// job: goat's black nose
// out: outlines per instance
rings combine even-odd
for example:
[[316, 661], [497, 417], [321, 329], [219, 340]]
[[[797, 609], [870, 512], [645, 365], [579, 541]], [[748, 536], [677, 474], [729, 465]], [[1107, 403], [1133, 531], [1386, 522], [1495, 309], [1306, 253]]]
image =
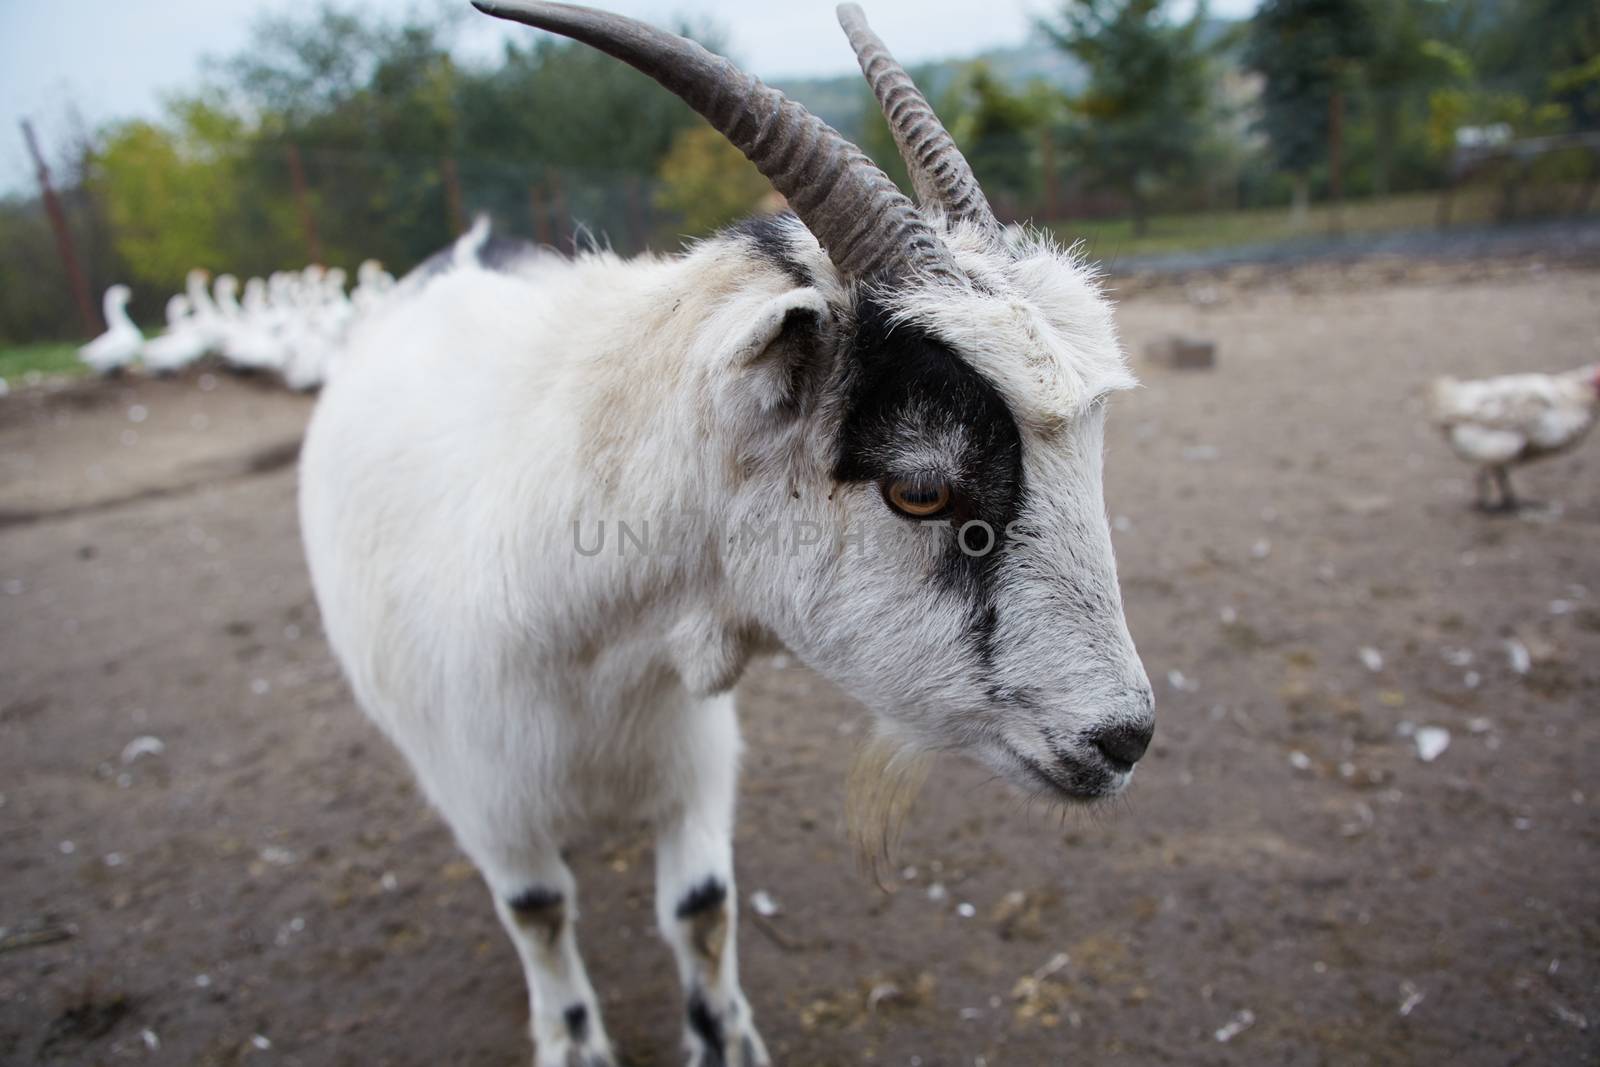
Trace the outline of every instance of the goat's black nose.
[[1119, 770], [1128, 770], [1146, 753], [1153, 734], [1153, 725], [1123, 723], [1103, 728], [1091, 736], [1092, 743], [1109, 762]]

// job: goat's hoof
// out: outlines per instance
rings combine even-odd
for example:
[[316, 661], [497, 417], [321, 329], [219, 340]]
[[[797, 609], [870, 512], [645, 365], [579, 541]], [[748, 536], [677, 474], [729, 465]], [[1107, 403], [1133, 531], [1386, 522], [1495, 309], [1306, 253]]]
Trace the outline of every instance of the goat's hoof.
[[[771, 1067], [771, 1059], [766, 1054], [766, 1046], [752, 1024], [730, 1027], [724, 1032], [706, 1036], [691, 1029], [686, 1040], [690, 1054], [687, 1067]], [[708, 1045], [706, 1037], [721, 1038], [716, 1045]]]
[[534, 1063], [535, 1067], [616, 1067], [616, 1062], [603, 1035], [598, 1038], [590, 1032], [582, 1041], [565, 1034], [553, 1035], [541, 1041], [536, 1038]]
[[552, 1055], [546, 1055], [542, 1049], [535, 1055], [535, 1067], [616, 1067], [615, 1061], [609, 1052], [584, 1048], [570, 1043], [566, 1048], [554, 1050]]

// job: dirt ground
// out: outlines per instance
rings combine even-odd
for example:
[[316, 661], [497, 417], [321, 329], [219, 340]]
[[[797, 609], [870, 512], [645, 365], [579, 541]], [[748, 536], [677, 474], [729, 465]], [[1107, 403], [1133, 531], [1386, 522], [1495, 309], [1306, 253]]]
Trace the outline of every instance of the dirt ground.
[[[1539, 509], [1499, 520], [1469, 511], [1470, 477], [1420, 418], [1421, 387], [1433, 375], [1571, 367], [1600, 356], [1600, 272], [1523, 261], [1248, 269], [1182, 283], [1133, 282], [1120, 318], [1131, 352], [1170, 329], [1218, 341], [1215, 372], [1142, 369], [1146, 388], [1116, 401], [1110, 424], [1108, 490], [1130, 623], [1158, 692], [1158, 736], [1126, 803], [1091, 816], [1032, 809], [974, 765], [946, 759], [912, 817], [887, 896], [857, 872], [840, 828], [844, 779], [863, 713], [798, 664], [760, 666], [740, 687], [750, 749], [737, 833], [740, 894], [770, 893], [778, 914], [741, 917], [743, 981], [774, 1057], [783, 1064], [1336, 1063], [1594, 1063], [1600, 1055], [1600, 760], [1600, 439], [1517, 477]], [[0, 403], [0, 1060], [6, 1063], [519, 1064], [528, 1060], [524, 982], [485, 892], [392, 753], [354, 708], [323, 643], [297, 540], [292, 456], [311, 401], [264, 384], [202, 375], [20, 391]], [[648, 844], [623, 837], [579, 852], [583, 943], [614, 1037], [630, 1064], [679, 1063], [679, 1003], [668, 952], [653, 933]], [[1448, 729], [1449, 748], [1423, 763], [1411, 733], [1422, 726]]]

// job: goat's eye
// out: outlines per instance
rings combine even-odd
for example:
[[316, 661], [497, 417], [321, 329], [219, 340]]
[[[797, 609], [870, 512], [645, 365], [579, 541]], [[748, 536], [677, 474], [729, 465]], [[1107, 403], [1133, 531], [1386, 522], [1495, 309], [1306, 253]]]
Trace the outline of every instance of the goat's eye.
[[927, 518], [935, 516], [946, 510], [950, 504], [952, 495], [949, 485], [945, 482], [926, 479], [892, 478], [882, 483], [882, 490], [886, 500], [892, 508], [906, 516], [914, 518]]

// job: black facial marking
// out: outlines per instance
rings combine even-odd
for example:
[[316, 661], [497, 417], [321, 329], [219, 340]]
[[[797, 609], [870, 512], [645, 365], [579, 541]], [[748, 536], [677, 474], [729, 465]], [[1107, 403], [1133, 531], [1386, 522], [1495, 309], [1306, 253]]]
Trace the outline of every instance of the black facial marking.
[[687, 1016], [690, 1029], [701, 1041], [706, 1053], [703, 1063], [704, 1067], [724, 1067], [725, 1063], [723, 1052], [723, 1029], [721, 1021], [710, 1009], [700, 992], [696, 990], [690, 994], [687, 1004]]
[[[993, 705], [1030, 709], [1036, 709], [1041, 705], [1042, 693], [1035, 687], [1022, 687], [991, 684], [986, 691], [989, 700]], [[992, 664], [992, 648], [984, 656], [984, 662]]]
[[[857, 309], [857, 332], [851, 360], [851, 384], [834, 473], [837, 481], [866, 482], [896, 475], [939, 474], [949, 478], [963, 502], [952, 517], [956, 524], [981, 520], [994, 531], [997, 542], [1021, 509], [1023, 487], [1021, 436], [1009, 409], [993, 386], [946, 345], [912, 325], [893, 325], [882, 306], [867, 296]], [[902, 448], [922, 438], [937, 442], [956, 432], [965, 440], [965, 452], [955, 459], [959, 469], [944, 471], [906, 471], [895, 467]], [[970, 557], [961, 553], [952, 540], [952, 554], [960, 559], [991, 559], [996, 553]], [[982, 545], [985, 534], [979, 528], [971, 534], [972, 543]]]
[[677, 919], [685, 920], [723, 907], [726, 901], [727, 890], [725, 885], [714, 876], [708, 876], [704, 881], [690, 890], [679, 902], [676, 909]]
[[752, 243], [758, 255], [786, 273], [800, 286], [812, 286], [815, 280], [795, 254], [793, 236], [800, 223], [794, 214], [784, 213], [753, 216], [722, 231], [726, 235], [746, 238]]
[[565, 1009], [563, 1017], [570, 1038], [576, 1043], [581, 1044], [586, 1041], [588, 1029], [588, 1010], [586, 1005], [580, 1003], [572, 1005]]
[[1052, 754], [1056, 756], [1058, 761], [1053, 768], [1046, 768], [1036, 761], [1014, 749], [1009, 750], [1034, 776], [1076, 797], [1095, 797], [1103, 794], [1111, 782], [1111, 775], [1104, 770], [1089, 767], [1069, 753], [1052, 747]]
[[998, 623], [998, 611], [992, 604], [984, 604], [976, 609], [970, 628], [971, 639], [978, 651], [981, 661], [985, 663], [993, 663], [993, 642]]
[[[972, 551], [992, 542], [991, 551], [969, 555], [952, 536], [939, 577], [948, 587], [972, 598], [971, 641], [985, 662], [990, 661], [997, 620], [987, 578], [1002, 555], [1007, 529], [1022, 511], [1025, 497], [1020, 432], [1006, 403], [992, 385], [945, 344], [913, 325], [892, 324], [885, 309], [868, 295], [857, 308], [857, 333], [850, 364], [851, 382], [846, 416], [843, 420], [834, 477], [841, 482], [868, 482], [896, 476], [937, 475], [948, 479], [955, 493], [948, 520], [958, 529], [972, 523], [963, 539]], [[965, 442], [963, 453], [953, 459], [957, 469], [942, 471], [907, 471], [896, 467], [903, 448], [921, 438], [940, 442], [958, 432]]]

